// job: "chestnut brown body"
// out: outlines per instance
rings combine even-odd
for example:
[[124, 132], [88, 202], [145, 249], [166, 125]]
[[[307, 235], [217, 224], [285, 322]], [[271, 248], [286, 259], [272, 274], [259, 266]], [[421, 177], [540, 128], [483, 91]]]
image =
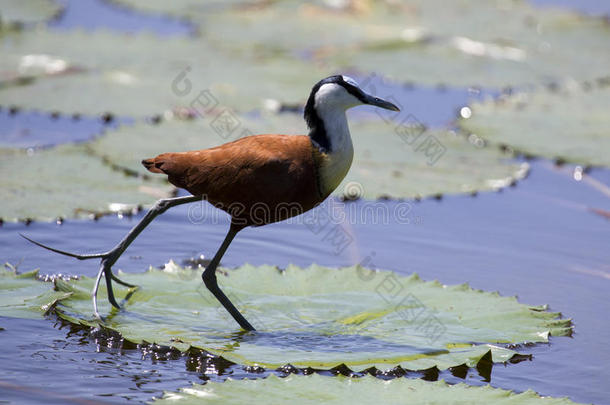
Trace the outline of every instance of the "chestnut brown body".
[[309, 136], [301, 135], [279, 135], [269, 134], [246, 137], [214, 148], [194, 151], [162, 154], [154, 158], [143, 160], [143, 165], [151, 172], [167, 174], [170, 183], [208, 201], [231, 215], [234, 223], [245, 226], [258, 226], [283, 220], [310, 210], [329, 196], [321, 193], [317, 170], [318, 162], [323, 156], [312, 143]]

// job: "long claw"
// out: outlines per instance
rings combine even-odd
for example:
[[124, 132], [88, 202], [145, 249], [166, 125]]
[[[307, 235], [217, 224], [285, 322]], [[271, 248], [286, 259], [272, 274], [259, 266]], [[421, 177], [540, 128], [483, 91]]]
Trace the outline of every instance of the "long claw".
[[113, 293], [111, 291], [113, 290], [109, 290], [108, 299], [111, 305], [115, 307], [116, 309], [120, 310], [121, 308], [121, 307], [116, 300]]
[[137, 286], [126, 282], [118, 278], [116, 275], [112, 274], [111, 276], [113, 280], [120, 284], [129, 288], [136, 288]]
[[59, 254], [75, 258], [79, 260], [84, 260], [98, 258], [103, 258], [107, 256], [107, 253], [85, 254], [84, 255], [71, 253], [50, 247], [34, 240], [20, 233], [19, 235], [28, 241], [38, 246]]

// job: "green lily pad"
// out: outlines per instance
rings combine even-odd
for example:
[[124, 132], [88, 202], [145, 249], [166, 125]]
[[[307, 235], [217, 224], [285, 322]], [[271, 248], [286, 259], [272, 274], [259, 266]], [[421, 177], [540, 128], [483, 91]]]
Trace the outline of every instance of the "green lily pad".
[[128, 176], [113, 170], [96, 157], [87, 154], [83, 145], [63, 145], [52, 149], [29, 151], [6, 149], [0, 149], [0, 171], [2, 175], [0, 182], [0, 219], [12, 221], [28, 218], [40, 220], [52, 220], [58, 217], [70, 217], [87, 215], [92, 212], [125, 211], [132, 209], [139, 204], [148, 204], [171, 194], [172, 187], [166, 184], [151, 184], [139, 178]]
[[7, 23], [23, 23], [27, 24], [32, 23], [37, 23], [45, 21], [57, 15], [60, 11], [61, 7], [57, 2], [49, 0], [36, 0], [22, 1], [0, 0], [0, 26], [1, 26]]
[[[373, 199], [386, 196], [399, 198], [500, 189], [527, 175], [528, 165], [508, 161], [511, 157], [494, 148], [481, 148], [469, 142], [465, 138], [446, 131], [425, 131], [407, 121], [398, 125], [392, 122], [385, 123], [381, 117], [375, 117], [372, 122], [359, 120], [350, 123], [355, 152], [353, 164], [343, 184], [337, 188], [336, 195], [349, 195]], [[219, 110], [201, 119], [190, 121], [171, 120], [157, 126], [145, 124], [124, 127], [92, 142], [91, 146], [92, 152], [116, 165], [143, 174], [147, 173], [140, 163], [143, 158], [153, 157], [161, 153], [203, 149], [216, 146], [244, 135], [260, 133], [306, 133], [307, 129], [301, 116], [296, 114], [263, 115], [257, 118], [247, 118], [226, 110]], [[218, 130], [216, 118], [228, 115], [234, 118], [235, 126], [231, 132]]]
[[[220, 50], [202, 39], [160, 38], [148, 33], [132, 36], [100, 31], [94, 33], [78, 31], [62, 32], [41, 29], [10, 34], [0, 37], [0, 48], [4, 57], [0, 60], [0, 81], [6, 84], [0, 87], [0, 105], [12, 104], [45, 110], [94, 115], [107, 111], [123, 116], [138, 118], [162, 113], [180, 106], [191, 106], [206, 109], [228, 106], [244, 111], [261, 107], [264, 99], [301, 100], [306, 98], [311, 88], [324, 74], [306, 63], [295, 59], [272, 56], [261, 58], [251, 52], [231, 53]], [[49, 75], [47, 65], [65, 67], [62, 71]], [[31, 84], [18, 86], [12, 84], [21, 82], [18, 78], [31, 78]]]
[[6, 268], [0, 268], [0, 316], [24, 318], [39, 318], [48, 311], [60, 300], [68, 297], [71, 293], [65, 292], [52, 291], [51, 284], [37, 280], [38, 274], [38, 270], [20, 274]]
[[[471, 289], [468, 285], [444, 286], [437, 282], [424, 282], [415, 275], [405, 277], [389, 272], [377, 272], [358, 267], [332, 269], [316, 266], [304, 269], [291, 266], [282, 271], [270, 266], [253, 267], [246, 265], [234, 270], [218, 271], [219, 282], [225, 292], [257, 329], [254, 333], [241, 333], [236, 323], [204, 287], [198, 270], [183, 269], [171, 262], [162, 270], [151, 269], [145, 273], [120, 275], [127, 281], [141, 286], [127, 301], [125, 310], [111, 312], [102, 325], [135, 343], [147, 342], [186, 350], [191, 346], [208, 351], [240, 364], [276, 367], [289, 363], [295, 366], [329, 369], [342, 363], [357, 371], [374, 366], [382, 370], [399, 365], [407, 369], [447, 368], [463, 364], [474, 366], [484, 357], [498, 363], [508, 361], [515, 355], [514, 351], [493, 344], [503, 343], [547, 342], [550, 335], [561, 336], [571, 333], [571, 320], [558, 319], [559, 314], [548, 312], [542, 307], [531, 307], [518, 303], [516, 298]], [[93, 319], [89, 293], [94, 279], [84, 277], [76, 281], [56, 280], [56, 290], [72, 294], [56, 306], [56, 313], [68, 322], [97, 327], [98, 321]], [[103, 293], [100, 299], [102, 314], [111, 311]]]
[[249, 380], [249, 379], [238, 380], [229, 378], [225, 383], [209, 382], [204, 385], [194, 384], [177, 392], [165, 392], [162, 398], [154, 400], [153, 404], [200, 404], [203, 400], [207, 404], [241, 404], [250, 402], [254, 395], [264, 394], [266, 404], [284, 404], [288, 402], [296, 404], [370, 404], [411, 403], [432, 405], [437, 404], [478, 404], [491, 403], [495, 404], [528, 405], [544, 404], [549, 405], [576, 404], [566, 398], [542, 397], [530, 390], [519, 394], [490, 386], [477, 387], [464, 384], [449, 385], [444, 381], [430, 382], [417, 379], [402, 378], [385, 381], [369, 375], [359, 378], [336, 377], [332, 378], [315, 374], [306, 376], [294, 375], [282, 378], [272, 374], [264, 379]]
[[585, 165], [597, 165], [610, 166], [610, 118], [607, 113], [610, 106], [610, 87], [601, 87], [586, 91], [578, 89], [556, 91], [546, 90], [519, 93], [503, 98], [499, 102], [487, 101], [471, 105], [472, 114], [470, 118], [460, 120], [459, 125], [465, 131], [471, 132], [492, 143], [508, 145], [518, 151], [531, 155], [564, 160]]

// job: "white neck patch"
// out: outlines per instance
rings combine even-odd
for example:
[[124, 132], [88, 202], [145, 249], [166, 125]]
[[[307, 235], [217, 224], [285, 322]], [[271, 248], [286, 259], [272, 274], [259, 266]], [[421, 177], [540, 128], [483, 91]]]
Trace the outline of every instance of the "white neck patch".
[[347, 83], [355, 87], [359, 88], [359, 84], [352, 78], [348, 76], [344, 75], [342, 75], [343, 80]]
[[331, 149], [319, 168], [321, 188], [325, 194], [331, 193], [341, 182], [349, 170], [353, 157], [353, 147], [345, 112], [347, 108], [360, 104], [358, 100], [350, 94], [340, 85], [333, 83], [326, 83], [317, 91], [315, 98], [315, 108], [319, 118], [323, 121], [325, 130], [330, 144]]

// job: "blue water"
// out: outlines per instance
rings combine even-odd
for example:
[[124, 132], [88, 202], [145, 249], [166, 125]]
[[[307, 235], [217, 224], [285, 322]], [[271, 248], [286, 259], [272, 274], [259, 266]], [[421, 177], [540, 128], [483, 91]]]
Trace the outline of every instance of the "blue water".
[[530, 0], [534, 5], [542, 7], [547, 6], [560, 7], [569, 9], [586, 14], [593, 15], [610, 15], [610, 2], [603, 0], [576, 0], [578, 1], [570, 0]]
[[49, 22], [49, 26], [56, 29], [65, 30], [79, 29], [90, 30], [105, 29], [130, 34], [134, 34], [142, 32], [147, 32], [165, 36], [187, 36], [194, 35], [197, 31], [197, 27], [188, 21], [168, 16], [137, 12], [125, 7], [120, 6], [109, 1], [95, 0], [56, 0], [66, 8], [60, 19]]
[[0, 110], [0, 147], [13, 148], [37, 148], [53, 146], [65, 143], [88, 141], [102, 134], [107, 130], [112, 130], [117, 128], [119, 124], [131, 122], [127, 119], [115, 119], [111, 122], [106, 123], [100, 118], [95, 118], [84, 116], [63, 115], [33, 111], [23, 111], [11, 112], [11, 107], [5, 107]]
[[421, 124], [428, 128], [451, 127], [462, 108], [473, 102], [497, 96], [499, 92], [486, 89], [472, 88], [461, 88], [442, 86], [435, 87], [423, 86], [408, 83], [402, 84], [391, 81], [377, 74], [373, 73], [368, 75], [354, 75], [357, 79], [360, 86], [368, 93], [392, 102], [400, 108], [400, 112], [384, 110], [371, 106], [360, 106], [351, 113], [355, 118], [380, 119], [393, 122], [398, 125], [403, 124], [411, 126]]

